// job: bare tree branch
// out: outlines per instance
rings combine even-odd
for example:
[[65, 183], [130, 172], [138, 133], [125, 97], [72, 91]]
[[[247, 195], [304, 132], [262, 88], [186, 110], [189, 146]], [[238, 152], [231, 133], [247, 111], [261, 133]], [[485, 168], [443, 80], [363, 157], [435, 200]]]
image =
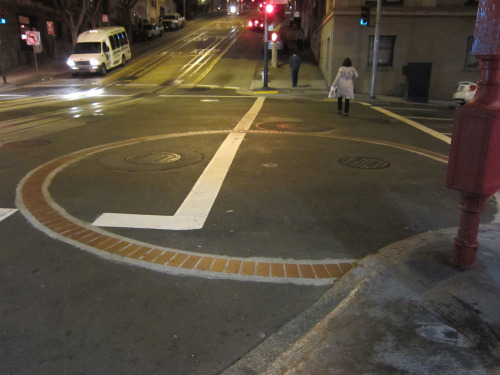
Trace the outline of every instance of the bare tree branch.
[[81, 26], [89, 8], [91, 0], [53, 0], [54, 5], [61, 14], [66, 25], [67, 26], [71, 36], [73, 46], [75, 46]]
[[92, 27], [92, 28], [96, 28], [100, 26], [101, 24], [101, 17], [103, 12], [102, 11], [103, 0], [93, 0], [90, 5], [89, 14], [89, 20]]
[[132, 36], [132, 31], [131, 12], [133, 8], [138, 2], [140, 0], [119, 0], [118, 4], [121, 14], [123, 25], [126, 29], [128, 34]]

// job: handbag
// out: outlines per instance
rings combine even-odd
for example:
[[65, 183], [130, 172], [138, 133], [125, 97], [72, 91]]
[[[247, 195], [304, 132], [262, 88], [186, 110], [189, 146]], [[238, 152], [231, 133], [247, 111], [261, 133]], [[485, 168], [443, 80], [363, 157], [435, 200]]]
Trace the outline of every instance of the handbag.
[[337, 87], [332, 85], [332, 87], [330, 89], [328, 96], [328, 98], [333, 99], [331, 98], [335, 98], [337, 97], [336, 93], [337, 89]]

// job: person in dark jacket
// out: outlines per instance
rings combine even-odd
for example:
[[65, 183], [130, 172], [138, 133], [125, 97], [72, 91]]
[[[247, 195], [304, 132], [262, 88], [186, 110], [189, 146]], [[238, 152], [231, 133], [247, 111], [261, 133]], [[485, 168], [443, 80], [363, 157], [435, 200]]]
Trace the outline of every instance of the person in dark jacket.
[[299, 69], [302, 62], [300, 56], [294, 53], [291, 57], [289, 61], [292, 71], [292, 83], [293, 87], [297, 87]]

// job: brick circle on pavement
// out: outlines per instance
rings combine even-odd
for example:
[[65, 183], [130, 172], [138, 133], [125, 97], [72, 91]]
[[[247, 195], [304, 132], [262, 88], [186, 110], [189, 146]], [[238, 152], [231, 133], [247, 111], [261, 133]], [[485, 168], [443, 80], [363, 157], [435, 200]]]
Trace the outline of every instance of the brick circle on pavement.
[[[232, 131], [201, 131], [139, 138], [89, 148], [56, 158], [33, 170], [24, 177], [17, 187], [16, 204], [22, 214], [36, 227], [52, 237], [105, 258], [172, 274], [219, 278], [250, 281], [288, 283], [311, 285], [326, 285], [341, 277], [356, 265], [357, 260], [286, 260], [275, 258], [252, 258], [221, 256], [187, 251], [157, 246], [112, 233], [70, 215], [50, 197], [48, 188], [55, 175], [65, 168], [92, 154], [147, 141], [204, 134], [227, 133]], [[365, 139], [340, 137], [328, 135], [329, 138], [359, 141], [400, 148], [436, 159], [447, 160], [444, 156], [424, 150], [411, 148], [396, 144]], [[266, 133], [262, 131], [247, 131], [251, 133]]]

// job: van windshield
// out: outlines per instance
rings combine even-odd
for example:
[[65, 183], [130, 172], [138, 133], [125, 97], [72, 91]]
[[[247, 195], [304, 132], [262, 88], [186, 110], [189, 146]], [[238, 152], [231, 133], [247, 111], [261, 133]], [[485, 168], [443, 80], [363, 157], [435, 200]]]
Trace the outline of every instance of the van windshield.
[[79, 42], [81, 43], [77, 43], [74, 49], [74, 53], [77, 54], [89, 54], [100, 53], [101, 51], [101, 43], [99, 42]]

